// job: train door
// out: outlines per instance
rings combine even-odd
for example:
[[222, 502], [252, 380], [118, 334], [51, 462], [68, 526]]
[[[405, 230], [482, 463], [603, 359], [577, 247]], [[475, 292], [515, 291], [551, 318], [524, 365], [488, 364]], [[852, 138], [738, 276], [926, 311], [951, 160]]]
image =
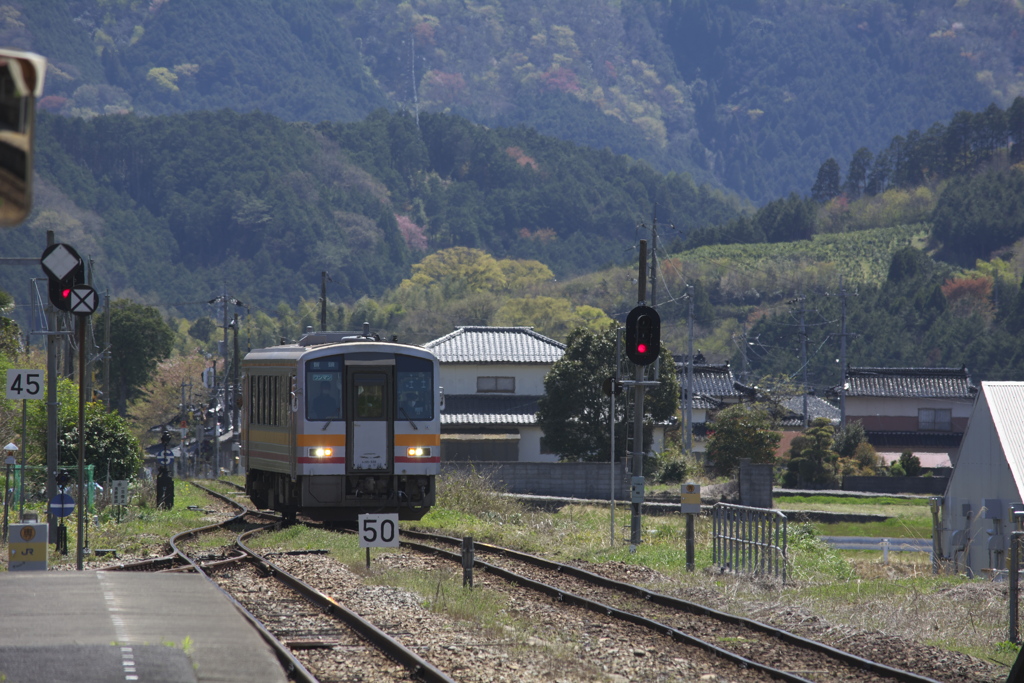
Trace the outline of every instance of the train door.
[[346, 394], [347, 444], [346, 462], [348, 471], [352, 473], [385, 474], [393, 472], [393, 424], [392, 408], [393, 366], [367, 365], [347, 366]]

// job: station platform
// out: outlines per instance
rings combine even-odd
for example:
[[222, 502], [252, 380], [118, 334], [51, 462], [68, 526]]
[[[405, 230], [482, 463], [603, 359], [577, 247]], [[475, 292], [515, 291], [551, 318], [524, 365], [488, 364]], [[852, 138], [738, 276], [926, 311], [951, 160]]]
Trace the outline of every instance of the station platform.
[[0, 572], [0, 681], [7, 683], [108, 683], [114, 681], [165, 683], [285, 683], [287, 679], [270, 647], [232, 603], [208, 580], [198, 575], [89, 571]]

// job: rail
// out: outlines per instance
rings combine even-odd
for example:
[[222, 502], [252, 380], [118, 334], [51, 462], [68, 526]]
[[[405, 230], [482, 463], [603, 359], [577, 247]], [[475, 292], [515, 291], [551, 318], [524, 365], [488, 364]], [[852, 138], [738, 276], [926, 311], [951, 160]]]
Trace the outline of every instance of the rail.
[[721, 503], [717, 503], [712, 510], [713, 532], [713, 563], [723, 571], [742, 571], [760, 574], [769, 572], [780, 578], [784, 584], [787, 578], [787, 518], [781, 511]]

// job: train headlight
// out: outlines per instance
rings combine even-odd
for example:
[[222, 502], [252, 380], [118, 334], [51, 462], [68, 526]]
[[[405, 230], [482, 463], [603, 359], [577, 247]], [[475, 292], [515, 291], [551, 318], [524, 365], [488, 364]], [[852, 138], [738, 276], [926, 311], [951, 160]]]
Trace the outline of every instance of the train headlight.
[[333, 454], [333, 449], [329, 447], [315, 447], [311, 449], [311, 453], [313, 457], [322, 458], [330, 458]]
[[410, 457], [424, 457], [430, 455], [430, 447], [409, 447], [407, 450], [407, 455]]

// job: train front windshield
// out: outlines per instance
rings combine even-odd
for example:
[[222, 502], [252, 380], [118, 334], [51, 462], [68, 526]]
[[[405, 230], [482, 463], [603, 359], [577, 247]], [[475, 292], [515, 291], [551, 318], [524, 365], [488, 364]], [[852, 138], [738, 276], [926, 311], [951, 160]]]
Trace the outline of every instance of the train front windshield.
[[342, 420], [342, 361], [340, 356], [311, 360], [306, 363], [306, 411], [308, 420]]
[[414, 420], [432, 420], [434, 416], [433, 389], [433, 363], [428, 359], [410, 356], [397, 356], [396, 361], [396, 380], [398, 392], [398, 408], [397, 417], [401, 419]]
[[[433, 364], [429, 359], [400, 355], [395, 357], [395, 380], [397, 391], [397, 419], [420, 421], [428, 421], [434, 418]], [[343, 405], [343, 357], [339, 355], [310, 360], [306, 364], [306, 419], [313, 421], [344, 420]], [[369, 412], [384, 409], [379, 400], [387, 393], [382, 391], [383, 387], [365, 386], [358, 382], [355, 408], [359, 417], [366, 419], [370, 417]], [[382, 392], [375, 400], [375, 390]]]

